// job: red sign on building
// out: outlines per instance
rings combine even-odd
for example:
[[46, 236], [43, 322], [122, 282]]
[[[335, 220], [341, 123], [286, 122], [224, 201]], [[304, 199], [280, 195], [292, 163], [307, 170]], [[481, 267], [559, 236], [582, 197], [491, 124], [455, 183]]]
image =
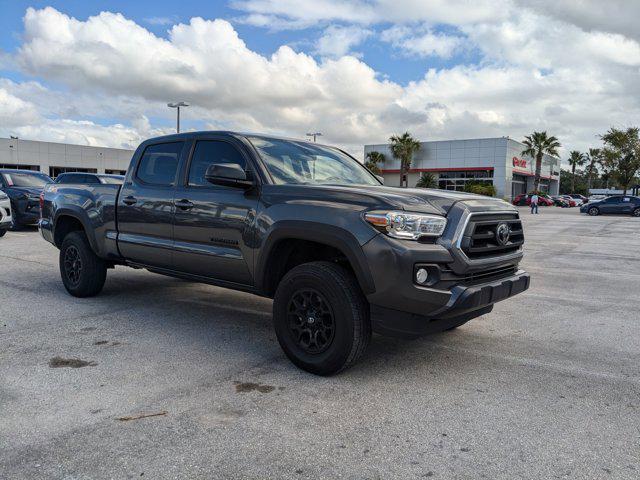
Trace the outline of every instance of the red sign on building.
[[519, 158], [514, 156], [512, 160], [513, 161], [513, 165], [514, 167], [527, 168], [527, 161], [524, 159]]

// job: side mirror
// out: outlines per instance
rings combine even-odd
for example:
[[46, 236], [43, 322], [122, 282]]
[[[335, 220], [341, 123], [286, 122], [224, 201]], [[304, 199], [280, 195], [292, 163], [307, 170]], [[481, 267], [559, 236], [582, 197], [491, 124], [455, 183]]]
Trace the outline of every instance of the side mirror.
[[208, 167], [205, 174], [205, 179], [212, 184], [235, 187], [242, 188], [250, 188], [254, 184], [251, 172], [244, 170], [239, 164], [233, 163], [227, 163], [223, 164], [213, 164]]
[[380, 175], [374, 174], [375, 177], [383, 184], [384, 184], [384, 177]]

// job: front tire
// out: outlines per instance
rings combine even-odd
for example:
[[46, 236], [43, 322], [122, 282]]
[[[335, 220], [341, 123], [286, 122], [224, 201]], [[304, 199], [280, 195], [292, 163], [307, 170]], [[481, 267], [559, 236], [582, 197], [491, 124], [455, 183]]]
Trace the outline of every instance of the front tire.
[[337, 264], [322, 261], [303, 264], [291, 269], [284, 277], [278, 286], [273, 302], [273, 321], [278, 340], [287, 357], [298, 367], [311, 373], [319, 375], [332, 375], [345, 369], [357, 361], [364, 352], [371, 340], [371, 327], [368, 304], [353, 274]]
[[632, 213], [632, 216], [636, 217], [640, 217], [640, 207], [635, 209], [634, 209]]
[[600, 212], [598, 208], [596, 207], [590, 207], [587, 213], [591, 216], [596, 216], [600, 214]]
[[60, 271], [63, 283], [67, 291], [73, 296], [83, 298], [97, 295], [102, 289], [105, 283], [107, 270], [105, 262], [96, 255], [89, 244], [86, 236], [83, 232], [75, 231], [68, 234], [65, 238], [62, 244], [59, 257]]

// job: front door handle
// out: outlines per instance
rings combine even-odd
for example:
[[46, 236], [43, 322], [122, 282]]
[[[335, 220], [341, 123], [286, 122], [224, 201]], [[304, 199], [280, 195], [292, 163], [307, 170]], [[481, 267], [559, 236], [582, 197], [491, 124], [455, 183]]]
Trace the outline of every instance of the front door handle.
[[194, 207], [194, 204], [190, 201], [186, 199], [182, 199], [174, 202], [174, 205], [182, 210], [189, 210]]
[[128, 196], [123, 199], [123, 203], [130, 206], [131, 205], [135, 205], [133, 204], [137, 203], [137, 199], [135, 197], [131, 196]]

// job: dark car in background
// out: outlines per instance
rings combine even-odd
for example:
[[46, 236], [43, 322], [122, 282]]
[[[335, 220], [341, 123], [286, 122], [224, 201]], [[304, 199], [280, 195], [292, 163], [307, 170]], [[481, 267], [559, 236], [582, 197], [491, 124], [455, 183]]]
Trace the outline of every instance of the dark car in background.
[[54, 181], [44, 173], [26, 170], [0, 169], [0, 190], [6, 194], [10, 200], [12, 211], [12, 220], [14, 228], [24, 226], [33, 225], [37, 225], [40, 217], [40, 196], [45, 185]]
[[591, 216], [596, 216], [602, 214], [629, 214], [640, 218], [640, 197], [625, 195], [615, 195], [596, 201], [590, 202], [580, 207], [581, 213], [586, 213]]
[[121, 185], [125, 179], [123, 175], [89, 173], [71, 172], [65, 172], [56, 177], [54, 183], [59, 184], [112, 184]]

